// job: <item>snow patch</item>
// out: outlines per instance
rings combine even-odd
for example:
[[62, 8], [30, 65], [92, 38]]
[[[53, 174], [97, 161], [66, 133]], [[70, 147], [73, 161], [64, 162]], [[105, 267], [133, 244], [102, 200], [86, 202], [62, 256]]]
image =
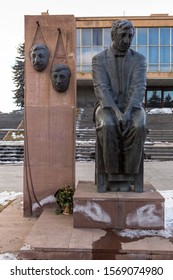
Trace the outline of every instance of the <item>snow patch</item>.
[[40, 204], [42, 206], [49, 203], [53, 203], [57, 201], [56, 200], [54, 196], [55, 195], [50, 195], [46, 197], [39, 201], [39, 204], [37, 203], [33, 203], [32, 207], [32, 211], [34, 211], [40, 207], [39, 205]]
[[17, 134], [14, 132], [12, 132], [12, 136], [11, 134], [12, 139], [16, 140], [19, 139], [24, 139], [24, 135], [22, 134]]
[[144, 228], [145, 227], [146, 229], [147, 225], [149, 227], [155, 224], [162, 224], [162, 220], [160, 218], [157, 214], [158, 212], [155, 205], [153, 204], [149, 204], [138, 208], [133, 212], [129, 214], [128, 214], [126, 222], [129, 226], [137, 225]]
[[1, 192], [0, 195], [0, 205], [5, 206], [9, 201], [13, 201], [15, 199], [19, 196], [20, 196], [24, 193], [20, 192], [16, 192], [12, 191], [13, 192], [3, 191], [5, 192]]
[[16, 256], [14, 254], [10, 253], [3, 253], [5, 254], [0, 254], [0, 260], [17, 260]]
[[103, 210], [101, 206], [96, 203], [92, 202], [88, 202], [84, 205], [76, 205], [73, 210], [74, 212], [78, 212], [83, 214], [88, 218], [92, 220], [97, 222], [101, 222], [109, 224], [111, 221], [111, 219], [107, 212]]
[[151, 109], [148, 113], [149, 114], [172, 114], [172, 109], [170, 108], [153, 108], [155, 109]]
[[173, 237], [173, 192], [172, 190], [168, 190], [166, 191], [159, 191], [161, 194], [165, 199], [165, 204], [164, 202], [165, 210], [165, 222], [164, 229], [162, 230], [134, 230], [126, 229], [119, 232], [119, 235], [124, 236], [122, 237], [137, 238], [144, 236], [158, 236], [162, 237], [167, 238]]

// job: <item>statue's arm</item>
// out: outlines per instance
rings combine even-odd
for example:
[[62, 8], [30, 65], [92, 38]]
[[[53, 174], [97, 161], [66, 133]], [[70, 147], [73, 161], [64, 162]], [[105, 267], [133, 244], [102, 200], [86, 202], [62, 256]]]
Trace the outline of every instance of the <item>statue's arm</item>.
[[145, 96], [146, 84], [146, 60], [144, 56], [140, 55], [134, 64], [134, 68], [131, 83], [130, 82], [129, 94], [130, 98], [129, 103], [126, 110], [140, 109], [142, 106], [143, 100]]
[[130, 99], [129, 97], [129, 102], [123, 116], [123, 123], [125, 128], [125, 132], [128, 131], [131, 125], [132, 116], [132, 112], [135, 110], [141, 109], [142, 107], [143, 100], [145, 95], [146, 85], [146, 61], [144, 56], [140, 55], [137, 60], [134, 61], [134, 67], [132, 76], [132, 80], [131, 80], [129, 89], [129, 93]]
[[92, 60], [92, 73], [94, 89], [95, 94], [96, 98], [100, 105], [104, 108], [109, 108], [115, 115], [118, 119], [122, 119], [122, 114], [117, 107], [113, 97], [114, 97], [114, 95], [112, 91], [111, 84], [110, 82], [108, 73], [106, 69], [106, 65], [104, 56], [101, 57], [101, 56], [96, 55]]

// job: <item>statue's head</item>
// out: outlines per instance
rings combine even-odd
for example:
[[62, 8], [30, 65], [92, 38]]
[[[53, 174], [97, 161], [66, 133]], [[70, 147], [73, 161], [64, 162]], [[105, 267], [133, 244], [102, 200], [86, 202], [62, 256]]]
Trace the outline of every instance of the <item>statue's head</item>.
[[135, 30], [133, 25], [131, 21], [126, 19], [122, 20], [118, 20], [113, 22], [111, 30], [111, 36], [113, 43], [114, 47], [119, 51], [121, 52], [125, 52], [130, 48], [133, 37], [135, 33]]
[[49, 60], [49, 51], [46, 45], [39, 43], [41, 44], [34, 44], [30, 50], [30, 56], [31, 62], [33, 66], [36, 71], [41, 72], [47, 67]]
[[67, 65], [63, 64], [56, 64], [52, 66], [50, 74], [53, 87], [56, 91], [60, 93], [65, 92], [68, 88], [70, 80], [71, 74], [70, 68]]

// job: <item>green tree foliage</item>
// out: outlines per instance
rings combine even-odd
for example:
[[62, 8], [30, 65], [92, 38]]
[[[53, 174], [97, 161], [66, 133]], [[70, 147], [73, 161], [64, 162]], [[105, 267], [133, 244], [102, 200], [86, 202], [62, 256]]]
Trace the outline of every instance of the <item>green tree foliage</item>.
[[13, 97], [17, 106], [23, 108], [24, 106], [24, 71], [25, 57], [24, 50], [25, 52], [25, 47], [24, 43], [19, 45], [17, 49], [18, 57], [17, 55], [16, 60], [14, 66], [12, 67], [13, 71], [12, 70], [13, 76], [13, 80], [16, 88], [17, 89], [13, 90], [14, 96], [15, 97]]
[[148, 102], [148, 106], [152, 108], [157, 108], [161, 107], [161, 98], [158, 96], [156, 91], [153, 91], [153, 93], [151, 97]]
[[164, 107], [172, 107], [173, 105], [173, 101], [169, 93], [165, 98], [164, 103]]

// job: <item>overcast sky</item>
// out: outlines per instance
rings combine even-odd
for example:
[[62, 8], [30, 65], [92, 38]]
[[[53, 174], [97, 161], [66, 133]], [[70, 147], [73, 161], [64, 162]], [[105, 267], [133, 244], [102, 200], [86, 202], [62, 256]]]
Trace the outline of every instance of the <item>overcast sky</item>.
[[1, 43], [0, 60], [1, 64], [0, 97], [0, 112], [10, 112], [13, 110], [18, 109], [15, 105], [13, 99], [13, 94], [12, 92], [15, 88], [12, 81], [12, 66], [14, 65], [17, 54], [17, 48], [19, 44], [24, 42], [24, 15], [38, 15], [48, 10], [50, 15], [71, 14], [75, 16], [127, 16], [146, 16], [155, 13], [166, 13], [173, 16], [173, 0], [145, 0], [141, 1], [133, 0], [126, 0], [122, 1], [116, 0], [47, 0], [6, 0], [0, 2], [0, 27]]

